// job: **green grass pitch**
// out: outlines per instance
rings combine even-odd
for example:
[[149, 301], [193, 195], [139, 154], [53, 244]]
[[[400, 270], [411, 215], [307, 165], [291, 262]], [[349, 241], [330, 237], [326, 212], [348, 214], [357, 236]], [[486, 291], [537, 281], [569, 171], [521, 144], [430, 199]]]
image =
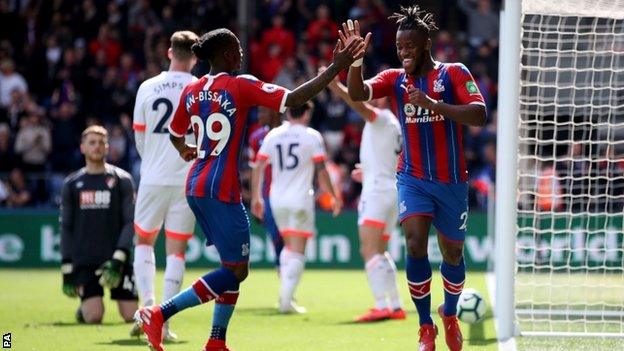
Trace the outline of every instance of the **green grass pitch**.
[[[228, 345], [237, 351], [290, 350], [296, 351], [339, 350], [417, 350], [418, 320], [405, 284], [404, 272], [399, 272], [399, 286], [405, 306], [410, 313], [406, 321], [388, 321], [364, 325], [351, 323], [353, 317], [372, 306], [372, 300], [363, 270], [311, 270], [305, 272], [296, 295], [299, 303], [309, 309], [306, 315], [279, 315], [276, 311], [278, 284], [277, 276], [274, 270], [253, 270], [241, 289], [241, 295], [228, 330]], [[0, 270], [0, 277], [3, 287], [0, 293], [0, 332], [12, 332], [12, 350], [147, 350], [144, 340], [129, 339], [128, 334], [131, 325], [122, 323], [113, 302], [106, 298], [106, 312], [103, 325], [77, 325], [73, 317], [79, 301], [62, 296], [60, 287], [61, 273], [55, 270], [5, 270]], [[201, 350], [210, 332], [213, 303], [180, 312], [172, 320], [172, 328], [180, 337], [179, 343], [165, 345], [166, 350]], [[485, 321], [471, 326], [464, 324], [465, 350], [497, 350], [493, 321], [489, 312]], [[477, 289], [488, 299], [484, 273], [469, 272], [466, 286]], [[439, 273], [434, 271], [432, 290], [432, 310], [442, 301], [443, 294]], [[186, 272], [184, 286], [188, 285], [205, 271], [194, 269]], [[447, 350], [442, 333], [437, 340], [437, 350]], [[162, 272], [158, 272], [157, 289], [162, 283]], [[441, 327], [441, 322], [436, 316], [435, 321]]]

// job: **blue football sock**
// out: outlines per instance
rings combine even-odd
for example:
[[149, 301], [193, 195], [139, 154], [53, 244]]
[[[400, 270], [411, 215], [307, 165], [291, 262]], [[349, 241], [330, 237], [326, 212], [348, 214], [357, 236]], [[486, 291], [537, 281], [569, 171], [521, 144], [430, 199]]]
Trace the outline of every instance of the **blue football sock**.
[[406, 271], [410, 293], [419, 315], [420, 325], [427, 324], [433, 324], [430, 312], [431, 310], [431, 303], [430, 288], [432, 273], [430, 264], [427, 256], [420, 258], [414, 258], [408, 255], [407, 254]]
[[236, 303], [239, 295], [238, 286], [236, 286], [233, 290], [224, 292], [216, 301], [216, 302], [213, 314], [213, 324], [210, 338], [213, 339], [225, 340], [228, 325], [235, 308]]
[[165, 321], [177, 313], [187, 308], [195, 306], [209, 301], [215, 299], [225, 291], [230, 290], [238, 290], [238, 279], [231, 270], [222, 267], [205, 275], [194, 282], [191, 287], [179, 293], [170, 299], [161, 304], [160, 307]]
[[444, 315], [447, 316], [455, 315], [457, 313], [456, 306], [460, 295], [463, 289], [465, 278], [465, 268], [463, 256], [459, 265], [451, 265], [445, 262], [441, 264], [440, 268], [443, 281], [445, 301], [444, 304]]

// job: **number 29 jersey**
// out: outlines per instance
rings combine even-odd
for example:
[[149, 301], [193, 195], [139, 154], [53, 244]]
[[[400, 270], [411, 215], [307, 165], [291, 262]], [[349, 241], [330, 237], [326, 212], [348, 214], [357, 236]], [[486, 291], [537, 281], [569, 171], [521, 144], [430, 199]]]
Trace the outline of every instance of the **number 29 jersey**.
[[263, 82], [250, 75], [233, 76], [223, 72], [216, 75], [207, 75], [188, 85], [182, 93], [179, 105], [169, 128], [169, 133], [180, 138], [191, 125], [196, 138], [197, 148], [197, 158], [188, 173], [186, 183], [186, 196], [207, 197], [230, 203], [241, 203], [239, 168], [241, 152], [249, 121], [249, 110], [256, 106], [262, 106], [284, 113], [288, 90], [279, 86]]
[[171, 71], [164, 71], [142, 83], [138, 89], [134, 108], [133, 121], [133, 129], [138, 132], [144, 132], [144, 150], [142, 154], [141, 171], [141, 184], [172, 186], [183, 186], [185, 177], [191, 164], [183, 160], [169, 140], [169, 133], [167, 127], [171, 121], [171, 117], [178, 106], [180, 95], [187, 84], [197, 80], [194, 76], [187, 72]]

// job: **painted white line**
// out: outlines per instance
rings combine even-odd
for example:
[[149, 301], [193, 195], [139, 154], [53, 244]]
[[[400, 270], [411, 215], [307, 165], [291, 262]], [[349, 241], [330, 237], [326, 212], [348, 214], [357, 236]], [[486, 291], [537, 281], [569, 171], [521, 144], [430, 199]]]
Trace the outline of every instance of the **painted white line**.
[[[497, 320], [495, 295], [496, 287], [495, 274], [489, 271], [486, 275], [486, 284], [488, 291], [491, 306], [493, 315], [495, 329], [498, 336], [497, 324], [498, 326]], [[514, 338], [513, 337], [503, 341], [499, 340], [498, 343], [498, 351], [517, 351], [517, 346]]]

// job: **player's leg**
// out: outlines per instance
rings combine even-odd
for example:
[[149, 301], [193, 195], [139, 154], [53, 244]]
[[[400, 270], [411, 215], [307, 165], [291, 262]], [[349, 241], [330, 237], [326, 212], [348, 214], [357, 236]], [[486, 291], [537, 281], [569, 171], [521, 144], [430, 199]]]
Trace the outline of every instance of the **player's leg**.
[[311, 236], [311, 233], [292, 230], [283, 232], [285, 245], [281, 254], [280, 277], [279, 310], [282, 313], [306, 313], [305, 307], [297, 306], [294, 302], [294, 295], [299, 283], [305, 267], [305, 250], [307, 238]]
[[384, 262], [387, 271], [385, 285], [385, 289], [391, 312], [390, 318], [402, 320], [406, 318], [406, 312], [404, 311], [397, 284], [397, 268], [393, 258], [387, 250], [387, 244], [396, 228], [398, 216], [398, 213], [396, 203], [396, 196], [392, 200], [393, 203], [388, 213], [386, 228], [384, 230], [380, 244], [380, 250], [382, 251], [385, 258]]
[[461, 350], [463, 339], [456, 315], [456, 305], [463, 288], [465, 280], [465, 268], [463, 254], [463, 249], [466, 230], [466, 222], [468, 214], [468, 204], [467, 200], [468, 188], [466, 183], [458, 184], [437, 184], [434, 193], [436, 208], [436, 216], [433, 223], [438, 232], [438, 241], [443, 258], [440, 270], [442, 276], [444, 291], [444, 303], [438, 310], [444, 324], [446, 342], [450, 350], [454, 351]]
[[399, 174], [397, 184], [398, 188], [399, 218], [403, 230], [405, 234], [407, 252], [406, 259], [406, 272], [410, 294], [413, 302], [418, 312], [420, 325], [419, 335], [420, 351], [435, 350], [435, 339], [437, 331], [430, 314], [431, 306], [430, 288], [432, 275], [428, 255], [428, 234], [431, 226], [434, 209], [434, 203], [426, 191], [424, 182], [408, 175]]
[[[185, 253], [188, 241], [193, 235], [195, 224], [195, 218], [184, 196], [184, 189], [181, 187], [170, 187], [172, 201], [169, 206], [165, 221], [165, 229], [166, 265], [163, 282], [163, 296], [162, 301], [166, 301], [179, 293], [183, 280], [185, 269]], [[177, 335], [169, 329], [169, 322], [165, 323], [164, 338], [167, 341], [176, 341]]]
[[358, 230], [360, 245], [360, 253], [365, 264], [365, 269], [369, 286], [373, 295], [375, 302], [375, 307], [371, 309], [364, 314], [357, 317], [355, 321], [362, 322], [369, 322], [388, 319], [390, 315], [390, 311], [386, 297], [386, 281], [388, 273], [388, 268], [384, 254], [385, 248], [381, 245], [383, 233], [384, 223], [372, 220], [362, 220]]
[[280, 255], [284, 246], [284, 242], [282, 237], [280, 234], [271, 209], [269, 197], [264, 197], [265, 205], [265, 209], [263, 221], [265, 229], [270, 236], [273, 244], [275, 255], [275, 265], [279, 273], [280, 261]]
[[143, 306], [149, 306], [155, 303], [155, 295], [154, 282], [156, 270], [156, 265], [154, 252], [153, 248], [164, 219], [168, 205], [169, 199], [168, 195], [163, 196], [163, 192], [160, 187], [141, 184], [139, 187], [135, 209], [134, 225], [136, 236], [136, 241], [133, 266], [136, 280], [137, 289]]
[[118, 309], [120, 315], [124, 321], [128, 323], [133, 321], [136, 312], [138, 308], [138, 296], [136, 287], [136, 283], [133, 271], [133, 266], [128, 265], [124, 267], [124, 275], [119, 286], [110, 290], [111, 292], [111, 299], [117, 301]]
[[98, 282], [98, 278], [95, 274], [96, 266], [79, 266], [75, 268], [76, 275], [77, 291], [81, 301], [78, 311], [76, 313], [76, 318], [80, 323], [95, 324], [101, 323], [104, 313], [103, 297], [104, 293], [103, 289]]
[[[242, 204], [231, 204], [208, 198], [187, 197], [189, 204], [206, 236], [208, 245], [215, 245], [222, 260], [222, 266], [199, 278], [188, 288], [182, 291], [160, 305], [149, 308], [141, 308], [135, 317], [142, 323], [142, 327], [147, 336], [151, 346], [157, 350], [162, 350], [162, 328], [165, 322], [180, 311], [218, 298], [226, 293], [237, 295], [239, 283], [245, 279], [248, 273], [249, 241], [249, 221]], [[229, 322], [227, 315], [225, 319]]]
[[277, 225], [280, 230], [280, 234], [284, 239], [285, 245], [280, 256], [280, 280], [279, 311], [283, 313], [301, 313], [305, 312], [305, 308], [296, 305], [293, 300], [294, 294], [299, 283], [305, 267], [305, 250], [307, 239], [313, 235], [314, 227], [314, 214], [313, 203], [304, 208], [293, 208], [287, 205], [282, 206], [274, 201], [272, 204], [273, 212]]
[[102, 296], [91, 296], [81, 301], [80, 310], [80, 314], [83, 321], [87, 324], [100, 324], [102, 321], [104, 313], [104, 307], [103, 300]]

